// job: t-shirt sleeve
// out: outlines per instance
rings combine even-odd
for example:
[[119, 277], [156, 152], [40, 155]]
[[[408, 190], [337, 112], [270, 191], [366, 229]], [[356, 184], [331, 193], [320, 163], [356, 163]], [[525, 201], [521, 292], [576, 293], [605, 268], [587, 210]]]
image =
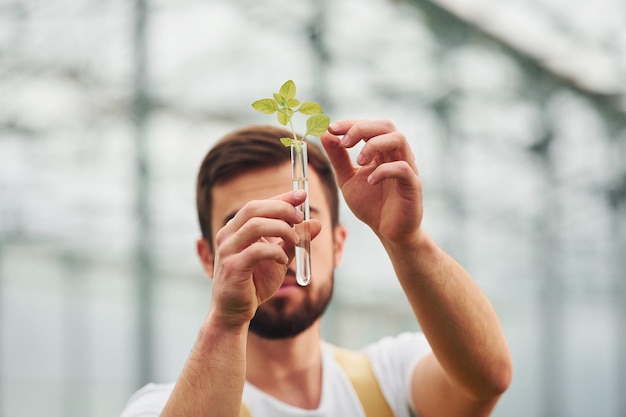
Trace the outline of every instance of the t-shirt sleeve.
[[124, 409], [119, 417], [159, 417], [162, 412], [165, 405], [173, 388], [173, 384], [151, 384], [146, 385], [133, 394], [129, 399]]
[[415, 409], [411, 395], [411, 382], [413, 370], [420, 359], [430, 352], [431, 348], [423, 334], [418, 332], [413, 333], [405, 332], [393, 337], [386, 337], [377, 342], [367, 346], [364, 350], [371, 360], [373, 369], [384, 395], [397, 416], [409, 416], [411, 412], [415, 414]]

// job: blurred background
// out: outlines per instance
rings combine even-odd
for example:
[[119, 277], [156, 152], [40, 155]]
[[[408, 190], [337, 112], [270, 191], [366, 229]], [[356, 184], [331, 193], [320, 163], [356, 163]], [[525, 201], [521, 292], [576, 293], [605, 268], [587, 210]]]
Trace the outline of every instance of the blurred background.
[[[195, 173], [207, 149], [228, 130], [251, 123], [276, 123], [251, 109], [251, 101], [272, 95], [287, 78], [296, 81], [299, 97], [320, 101], [331, 118], [389, 118], [407, 135], [415, 152], [425, 188], [425, 226], [437, 241], [469, 270], [497, 308], [516, 363], [514, 381], [494, 412], [495, 417], [626, 416], [626, 3], [622, 0], [366, 0], [304, 1], [266, 0], [111, 0], [0, 0], [0, 415], [9, 417], [118, 416], [130, 394], [148, 381], [167, 382], [176, 379], [209, 306], [210, 286], [194, 254], [198, 231], [194, 203]], [[344, 209], [341, 215], [350, 232], [346, 257], [336, 276], [336, 296], [323, 327], [326, 339], [355, 349], [384, 335], [418, 329], [386, 258], [374, 236]]]

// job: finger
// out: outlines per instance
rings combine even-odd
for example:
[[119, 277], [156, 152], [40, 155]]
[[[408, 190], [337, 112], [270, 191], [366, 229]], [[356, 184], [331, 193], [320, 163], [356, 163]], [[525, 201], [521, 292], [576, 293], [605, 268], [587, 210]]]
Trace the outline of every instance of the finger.
[[397, 131], [395, 125], [387, 120], [361, 120], [357, 121], [353, 120], [347, 120], [334, 123], [329, 128], [329, 132], [338, 135], [343, 135], [341, 142], [342, 146], [347, 147], [352, 147], [362, 140], [367, 141], [375, 136]]
[[360, 121], [356, 119], [346, 119], [344, 120], [335, 121], [328, 126], [328, 131], [332, 134], [340, 136], [345, 134], [353, 125]]
[[312, 219], [310, 220], [309, 221], [309, 231], [311, 239], [314, 239], [320, 232], [322, 227], [320, 221], [316, 219]]
[[239, 229], [234, 233], [230, 234], [227, 238], [220, 242], [219, 252], [229, 254], [240, 252], [259, 241], [274, 243], [281, 240], [290, 245], [296, 245], [298, 237], [292, 226], [285, 221], [277, 219], [260, 218], [256, 217], [249, 220]]
[[[321, 230], [321, 224], [319, 220], [315, 219], [310, 219], [312, 220], [307, 221], [309, 228], [308, 232], [311, 240], [318, 236]], [[289, 263], [294, 258], [295, 254], [295, 244], [290, 245], [283, 243], [282, 245], [289, 258]]]
[[379, 165], [371, 172], [367, 179], [368, 183], [375, 185], [387, 180], [392, 179], [397, 181], [398, 185], [405, 188], [409, 191], [419, 190], [420, 186], [420, 180], [418, 175], [406, 161], [394, 161]]
[[240, 259], [240, 266], [245, 270], [252, 270], [259, 262], [266, 261], [273, 261], [285, 265], [289, 264], [290, 259], [284, 249], [279, 245], [263, 241], [259, 241], [250, 245], [240, 252], [238, 255]]
[[333, 134], [329, 132], [324, 133], [320, 138], [322, 144], [334, 169], [339, 187], [342, 187], [345, 182], [355, 174], [355, 167], [353, 167], [348, 151], [341, 145], [339, 137]]
[[305, 200], [307, 196], [306, 191], [302, 190], [293, 190], [295, 191], [290, 191], [270, 198], [270, 200], [279, 200], [284, 201], [294, 206], [300, 205]]
[[415, 164], [415, 157], [410, 147], [403, 134], [397, 131], [392, 133], [376, 136], [369, 140], [358, 155], [356, 160], [359, 165], [367, 165], [376, 157], [382, 161], [405, 160], [417, 171]]
[[240, 209], [226, 225], [231, 231], [235, 231], [239, 229], [249, 220], [256, 217], [278, 219], [290, 224], [295, 224], [303, 221], [303, 215], [295, 208], [306, 200], [306, 192], [302, 190], [298, 190], [282, 194], [266, 200], [254, 200], [247, 203]]

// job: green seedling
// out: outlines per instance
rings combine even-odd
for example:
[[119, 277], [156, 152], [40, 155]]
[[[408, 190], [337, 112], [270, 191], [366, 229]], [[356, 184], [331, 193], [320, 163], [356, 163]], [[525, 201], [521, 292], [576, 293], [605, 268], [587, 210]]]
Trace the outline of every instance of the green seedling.
[[[292, 138], [280, 138], [281, 142], [287, 147], [303, 141], [308, 136], [320, 136], [327, 130], [330, 123], [330, 118], [324, 114], [321, 105], [313, 101], [306, 101], [301, 103], [296, 97], [296, 84], [291, 80], [287, 80], [280, 88], [279, 92], [273, 94], [273, 98], [267, 98], [258, 100], [252, 103], [252, 107], [258, 111], [265, 114], [272, 114], [277, 113], [277, 121], [284, 126], [288, 126], [292, 133]], [[302, 138], [298, 138], [293, 123], [293, 116], [297, 113], [309, 116], [306, 122], [306, 130]]]
[[[292, 80], [288, 80], [281, 87], [278, 93], [274, 93], [272, 98], [259, 99], [251, 104], [253, 108], [264, 114], [272, 114], [276, 113], [278, 122], [284, 126], [288, 126], [293, 136], [280, 138], [281, 143], [291, 149], [292, 177], [294, 190], [305, 190], [308, 196], [307, 148], [305, 140], [307, 136], [320, 136], [329, 128], [330, 118], [323, 114], [322, 108], [318, 103], [311, 101], [300, 102], [296, 97], [296, 85]], [[296, 277], [298, 284], [305, 286], [309, 284], [311, 280], [310, 238], [308, 219], [310, 219], [309, 200], [307, 196], [306, 201], [297, 207], [304, 215], [304, 221], [296, 225], [295, 229], [300, 238], [300, 243], [295, 247]], [[299, 139], [294, 127], [293, 116], [297, 113], [307, 116], [305, 134]]]

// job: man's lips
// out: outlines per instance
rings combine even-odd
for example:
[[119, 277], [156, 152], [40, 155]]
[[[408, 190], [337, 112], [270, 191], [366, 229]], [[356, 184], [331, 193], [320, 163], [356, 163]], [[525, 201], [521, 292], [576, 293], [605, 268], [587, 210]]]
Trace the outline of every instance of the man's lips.
[[295, 273], [292, 269], [288, 269], [285, 277], [281, 286], [282, 289], [282, 287], [293, 286], [298, 286], [297, 281], [295, 277]]
[[295, 277], [295, 272], [289, 268], [281, 286], [275, 294], [279, 296], [284, 296], [292, 292], [299, 291], [301, 290], [300, 286], [299, 286]]

